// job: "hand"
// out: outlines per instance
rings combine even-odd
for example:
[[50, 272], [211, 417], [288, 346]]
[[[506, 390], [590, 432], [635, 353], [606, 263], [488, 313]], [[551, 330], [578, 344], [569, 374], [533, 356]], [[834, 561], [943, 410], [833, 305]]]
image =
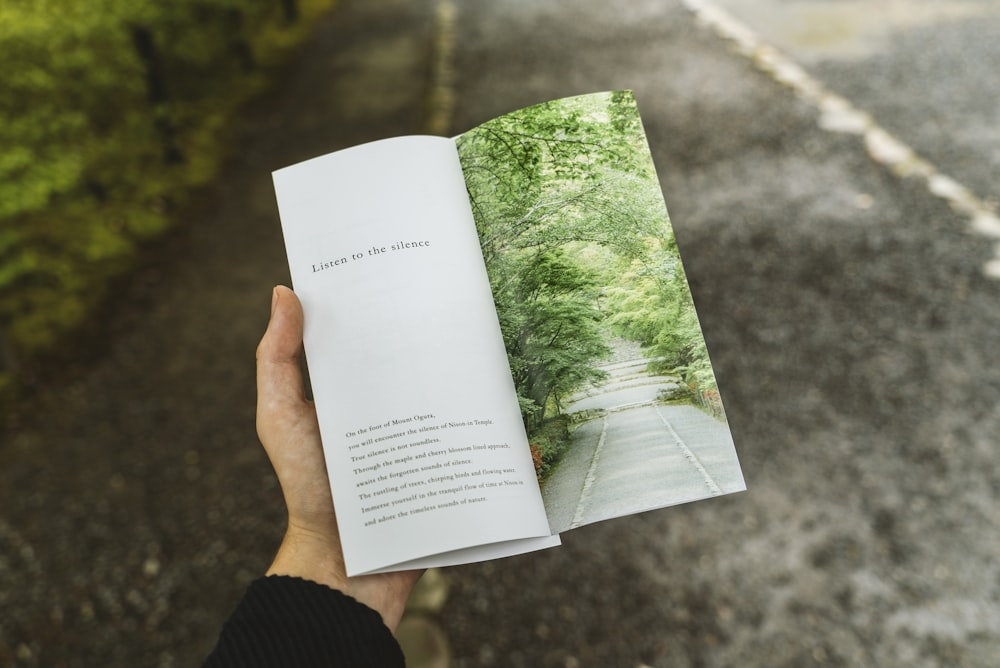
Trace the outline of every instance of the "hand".
[[347, 578], [314, 404], [305, 397], [301, 368], [303, 324], [302, 308], [297, 296], [288, 288], [279, 285], [273, 290], [270, 323], [257, 349], [257, 433], [279, 480], [288, 512], [288, 527], [278, 552], [266, 574], [298, 576], [338, 589], [379, 612], [387, 626], [395, 632], [409, 595], [423, 571], [411, 571]]

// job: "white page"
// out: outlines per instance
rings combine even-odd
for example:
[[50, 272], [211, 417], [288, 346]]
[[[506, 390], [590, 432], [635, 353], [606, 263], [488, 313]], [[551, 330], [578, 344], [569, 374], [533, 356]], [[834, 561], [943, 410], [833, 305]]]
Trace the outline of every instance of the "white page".
[[369, 572], [374, 573], [453, 566], [507, 557], [561, 545], [560, 535], [556, 534], [539, 538], [530, 538], [496, 543], [457, 550], [452, 552], [440, 553], [431, 556], [397, 564], [384, 569], [379, 569]]
[[[455, 145], [445, 137], [403, 137], [359, 146], [304, 162], [273, 173], [293, 284], [305, 310], [305, 346], [349, 576], [443, 553], [497, 543], [497, 555], [513, 553], [500, 542], [545, 536], [542, 541], [525, 541], [520, 552], [553, 545], [531, 460]], [[469, 556], [490, 559], [485, 550]]]

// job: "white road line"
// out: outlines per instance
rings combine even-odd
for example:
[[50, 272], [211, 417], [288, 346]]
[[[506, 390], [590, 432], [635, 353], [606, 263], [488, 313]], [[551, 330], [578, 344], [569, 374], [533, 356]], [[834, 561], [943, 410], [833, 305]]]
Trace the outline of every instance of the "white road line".
[[584, 520], [584, 512], [590, 496], [591, 490], [595, 480], [600, 455], [606, 441], [606, 436], [608, 425], [608, 421], [606, 417], [603, 420], [602, 430], [587, 474], [585, 478], [579, 501], [573, 519], [570, 524], [569, 529], [575, 528], [581, 525]]
[[700, 473], [713, 496], [723, 494], [722, 490], [704, 466], [698, 457], [690, 450], [670, 423], [664, 416], [658, 406], [655, 409], [662, 422], [675, 440], [675, 444], [681, 451], [685, 457]]
[[430, 90], [427, 103], [427, 117], [424, 124], [424, 131], [432, 135], [448, 136], [455, 105], [454, 76], [454, 65], [456, 8], [452, 0], [439, 0], [435, 8], [435, 23], [434, 46]]
[[[945, 174], [903, 142], [877, 124], [871, 115], [857, 108], [849, 101], [833, 93], [778, 49], [765, 42], [748, 27], [709, 0], [682, 0], [699, 21], [708, 26], [718, 35], [734, 44], [736, 51], [748, 58], [761, 70], [778, 82], [794, 90], [799, 97], [820, 111], [819, 127], [825, 131], [860, 135], [870, 158], [886, 166], [899, 177], [914, 177], [924, 179], [929, 193], [948, 202], [952, 209], [966, 218], [970, 232], [992, 239], [1000, 240], [1000, 220], [992, 206], [956, 180]], [[993, 258], [984, 265], [983, 272], [987, 277], [1000, 279], [1000, 243], [996, 243]]]

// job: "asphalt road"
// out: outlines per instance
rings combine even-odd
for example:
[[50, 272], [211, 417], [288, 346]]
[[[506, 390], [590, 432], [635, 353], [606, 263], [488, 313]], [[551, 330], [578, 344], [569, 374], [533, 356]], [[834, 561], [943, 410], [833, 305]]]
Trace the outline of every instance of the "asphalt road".
[[[576, 529], [557, 550], [447, 570], [451, 593], [438, 621], [449, 637], [455, 666], [880, 666], [986, 668], [1000, 655], [1000, 482], [995, 453], [1000, 424], [1000, 365], [996, 360], [1000, 282], [983, 274], [996, 245], [919, 178], [902, 176], [876, 160], [860, 136], [822, 128], [822, 112], [788, 85], [776, 82], [676, 0], [466, 2], [457, 7], [451, 39], [442, 42], [434, 2], [345, 0], [271, 97], [254, 106], [233, 131], [237, 148], [225, 175], [180, 214], [189, 224], [154, 251], [101, 320], [101, 342], [79, 367], [6, 419], [0, 437], [0, 665], [197, 665], [247, 582], [265, 569], [283, 528], [280, 492], [253, 434], [253, 350], [265, 322], [270, 285], [288, 278], [267, 174], [276, 167], [361, 141], [422, 130], [428, 94], [451, 111], [452, 134], [514, 108], [569, 94], [629, 86], [636, 91], [750, 491]], [[874, 48], [851, 60], [819, 54], [804, 65], [989, 204], [995, 193], [1000, 139], [996, 136], [995, 13], [986, 10], [874, 31]], [[434, 67], [443, 52], [451, 66]]]
[[[749, 492], [570, 531], [562, 548], [541, 555], [455, 570], [447, 624], [460, 665], [589, 666], [990, 666], [1000, 653], [998, 473], [995, 462], [1000, 372], [995, 356], [1000, 285], [982, 273], [995, 252], [992, 238], [970, 233], [969, 218], [929, 191], [924, 178], [903, 178], [875, 159], [861, 136], [821, 128], [822, 112], [697, 21], [681, 3], [638, 1], [606, 3], [466, 3], [458, 19], [456, 131], [538, 99], [627, 85], [635, 89], [718, 377]], [[809, 61], [843, 96], [864, 90], [856, 105], [985, 199], [996, 184], [995, 79], [986, 75], [994, 43], [980, 37], [996, 27], [991, 16], [938, 17], [933, 22], [875, 30], [883, 39], [869, 59]], [[978, 137], [977, 150], [964, 152], [948, 141], [970, 131]], [[972, 122], [960, 109], [991, 115], [992, 124]], [[933, 151], [934, 144], [948, 144], [951, 161]], [[953, 66], [961, 44], [963, 67]]]
[[899, 0], [874, 4], [863, 0], [798, 0], [715, 0], [716, 5], [725, 9], [769, 43], [787, 53], [829, 87], [875, 117], [879, 123], [993, 205], [1000, 201], [1000, 185], [995, 177], [1000, 166], [997, 102], [1000, 97], [1000, 85], [987, 73], [1000, 58], [1000, 42], [995, 38], [1000, 28], [1000, 5], [990, 0]]
[[606, 379], [567, 402], [564, 412], [584, 420], [574, 428], [571, 447], [542, 484], [542, 491], [550, 526], [557, 533], [600, 521], [742, 490], [744, 486], [729, 430], [725, 424], [690, 405], [662, 403], [659, 393], [678, 388], [676, 377], [653, 375], [646, 370], [649, 359], [639, 358], [610, 362], [601, 366], [609, 375]]
[[0, 449], [0, 666], [199, 666], [249, 581], [265, 572], [284, 530], [284, 510], [277, 482], [256, 437], [254, 427], [254, 351], [266, 323], [273, 284], [289, 280], [269, 172], [328, 151], [388, 136], [422, 131], [436, 24], [430, 2], [400, 2], [346, 3], [321, 24], [299, 60], [291, 63], [270, 95], [254, 103], [231, 129], [232, 156], [220, 178], [176, 214], [181, 227], [143, 257], [142, 267], [119, 286], [114, 301], [94, 324], [99, 336], [75, 342], [81, 361], [24, 405], [4, 417]]

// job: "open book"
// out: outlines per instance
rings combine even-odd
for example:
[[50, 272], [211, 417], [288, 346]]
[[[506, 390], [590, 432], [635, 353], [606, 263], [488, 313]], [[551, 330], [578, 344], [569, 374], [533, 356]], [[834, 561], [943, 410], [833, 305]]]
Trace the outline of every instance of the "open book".
[[416, 136], [387, 139], [343, 150], [279, 170], [273, 176], [293, 284], [305, 310], [305, 346], [348, 575], [473, 562], [557, 545], [559, 532], [587, 523], [746, 489], [632, 93], [620, 91], [557, 100], [508, 114], [453, 138]]

